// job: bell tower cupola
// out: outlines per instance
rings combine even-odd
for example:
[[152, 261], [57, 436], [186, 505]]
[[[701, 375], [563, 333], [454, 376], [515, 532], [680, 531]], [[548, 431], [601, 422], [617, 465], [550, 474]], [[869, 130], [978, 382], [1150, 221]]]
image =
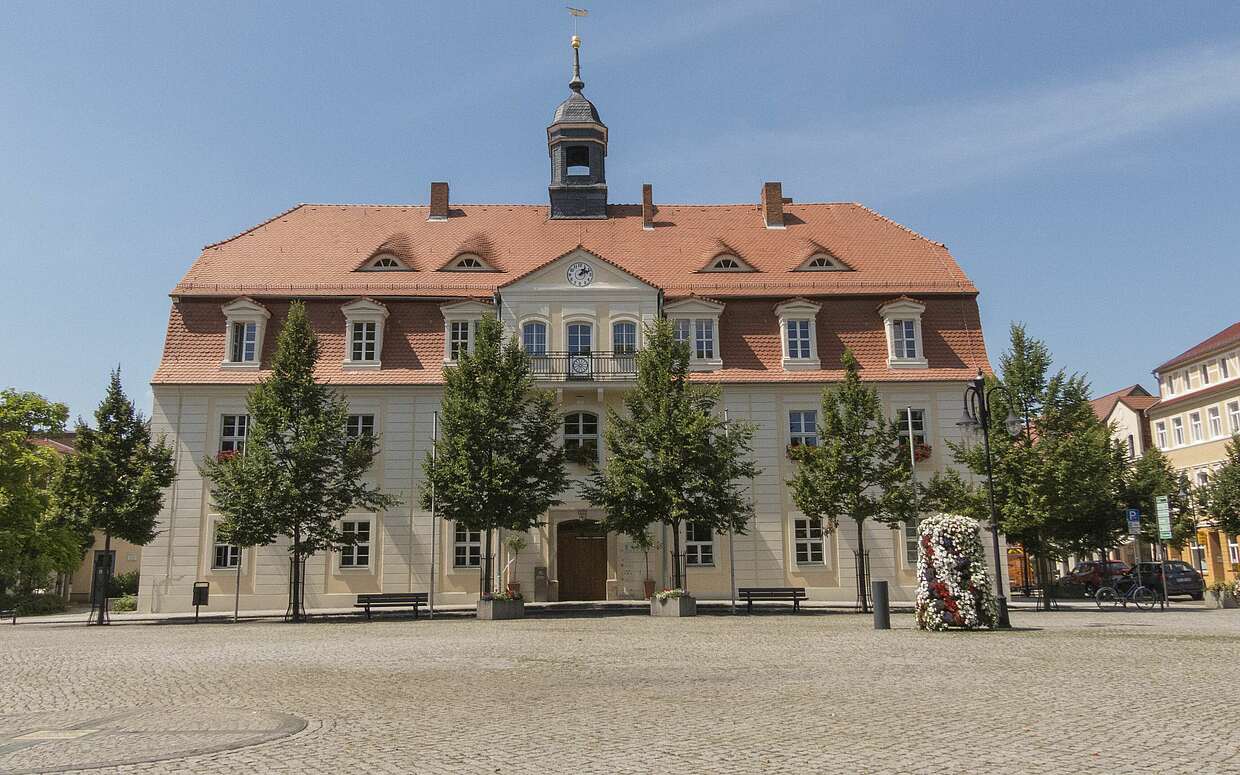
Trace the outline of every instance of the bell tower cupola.
[[572, 35], [573, 73], [569, 86], [572, 94], [556, 108], [551, 125], [547, 129], [548, 150], [551, 162], [550, 215], [551, 219], [605, 219], [607, 215], [607, 190], [605, 174], [605, 160], [607, 149], [607, 127], [603, 124], [595, 107], [584, 95], [580, 69], [580, 37]]

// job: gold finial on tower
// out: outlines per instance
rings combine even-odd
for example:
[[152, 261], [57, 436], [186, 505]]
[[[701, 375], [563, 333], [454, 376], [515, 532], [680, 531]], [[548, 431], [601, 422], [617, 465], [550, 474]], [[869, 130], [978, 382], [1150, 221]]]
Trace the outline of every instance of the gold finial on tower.
[[574, 34], [571, 39], [571, 44], [574, 49], [579, 49], [580, 47], [581, 41], [579, 36]]

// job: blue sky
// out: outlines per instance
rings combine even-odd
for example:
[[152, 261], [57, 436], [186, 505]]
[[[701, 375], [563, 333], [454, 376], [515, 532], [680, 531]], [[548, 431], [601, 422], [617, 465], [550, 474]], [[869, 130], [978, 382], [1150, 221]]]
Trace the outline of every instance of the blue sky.
[[[612, 202], [639, 201], [641, 182], [653, 182], [657, 202], [756, 202], [761, 180], [780, 180], [797, 201], [860, 201], [948, 246], [977, 284], [991, 356], [1004, 349], [1009, 321], [1020, 320], [1049, 344], [1060, 365], [1087, 372], [1099, 393], [1150, 378], [1151, 367], [1237, 320], [1240, 153], [1240, 4], [1072, 3], [779, 3], [596, 3], [581, 26], [585, 88], [610, 128], [609, 180]], [[457, 202], [545, 202], [548, 171], [544, 130], [555, 105], [567, 94], [571, 24], [563, 3], [57, 3], [8, 1], [0, 9], [0, 321], [0, 385], [36, 390], [88, 415], [101, 397], [109, 368], [120, 363], [130, 395], [149, 407], [148, 381], [160, 354], [171, 289], [206, 243], [225, 238], [299, 202], [425, 203], [430, 180], [448, 179]]]

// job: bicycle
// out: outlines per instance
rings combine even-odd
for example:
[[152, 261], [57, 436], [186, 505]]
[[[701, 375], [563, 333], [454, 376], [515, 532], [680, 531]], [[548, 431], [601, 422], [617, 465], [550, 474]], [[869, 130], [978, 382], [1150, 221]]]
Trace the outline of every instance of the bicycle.
[[1094, 595], [1095, 603], [1100, 609], [1109, 606], [1113, 608], [1117, 606], [1126, 607], [1130, 601], [1140, 610], [1148, 610], [1153, 608], [1157, 601], [1158, 596], [1154, 590], [1131, 579], [1122, 580], [1114, 586], [1104, 586], [1098, 589]]

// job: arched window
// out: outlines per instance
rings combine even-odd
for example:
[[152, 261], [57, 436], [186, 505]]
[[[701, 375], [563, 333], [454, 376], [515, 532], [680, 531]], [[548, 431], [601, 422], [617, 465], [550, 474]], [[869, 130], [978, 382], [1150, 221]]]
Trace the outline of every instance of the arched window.
[[588, 412], [576, 412], [565, 415], [564, 422], [564, 449], [570, 461], [582, 463], [598, 461], [598, 416]]
[[592, 323], [570, 323], [567, 327], [567, 336], [568, 352], [572, 354], [587, 354], [593, 351]]
[[547, 325], [539, 320], [525, 323], [522, 327], [522, 342], [523, 348], [529, 355], [544, 355], [547, 350]]
[[458, 256], [441, 269], [444, 271], [494, 271], [493, 267], [477, 255], [469, 253], [463, 253]]
[[631, 355], [637, 351], [637, 330], [636, 323], [628, 321], [620, 321], [613, 324], [612, 344], [614, 353], [618, 355]]

